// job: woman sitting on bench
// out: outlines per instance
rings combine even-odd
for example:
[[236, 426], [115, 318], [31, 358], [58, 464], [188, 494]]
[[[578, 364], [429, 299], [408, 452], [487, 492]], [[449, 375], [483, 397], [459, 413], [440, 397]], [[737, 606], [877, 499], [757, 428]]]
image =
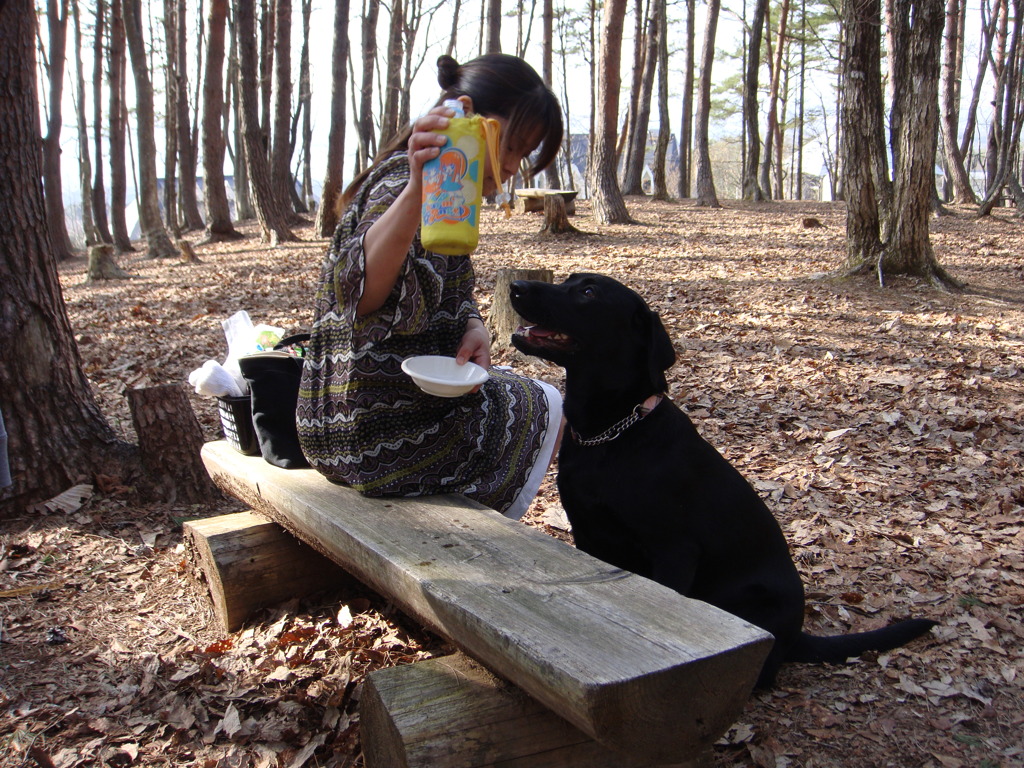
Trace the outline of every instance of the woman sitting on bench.
[[[297, 418], [300, 441], [310, 464], [327, 477], [373, 496], [460, 493], [516, 519], [524, 514], [537, 491], [556, 447], [561, 418], [561, 396], [551, 385], [496, 369], [476, 392], [452, 399], [423, 394], [401, 369], [402, 360], [413, 355], [444, 355], [490, 367], [490, 338], [473, 300], [474, 276], [470, 256], [446, 256], [425, 250], [419, 239], [423, 163], [438, 155], [445, 138], [433, 131], [447, 127], [452, 110], [437, 105], [382, 150], [371, 166], [354, 180], [341, 199], [346, 208], [325, 259], [316, 297], [315, 318], [300, 390]], [[487, 167], [483, 189], [485, 196], [499, 191], [493, 177], [500, 174], [502, 182], [514, 175], [522, 160], [539, 148], [534, 172], [546, 167], [557, 155], [563, 132], [561, 110], [553, 94], [529, 65], [517, 57], [491, 53], [460, 66], [447, 55], [438, 60], [442, 100], [460, 98], [467, 110], [498, 120], [501, 126], [500, 170]]]

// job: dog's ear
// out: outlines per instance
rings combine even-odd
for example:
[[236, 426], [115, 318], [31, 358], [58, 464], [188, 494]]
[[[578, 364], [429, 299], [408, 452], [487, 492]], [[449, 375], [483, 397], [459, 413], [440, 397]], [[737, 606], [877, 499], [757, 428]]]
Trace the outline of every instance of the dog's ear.
[[670, 338], [658, 314], [647, 307], [641, 314], [641, 322], [644, 327], [644, 332], [646, 351], [646, 362], [651, 383], [656, 392], [665, 392], [667, 388], [667, 382], [664, 373], [675, 363], [676, 353]]

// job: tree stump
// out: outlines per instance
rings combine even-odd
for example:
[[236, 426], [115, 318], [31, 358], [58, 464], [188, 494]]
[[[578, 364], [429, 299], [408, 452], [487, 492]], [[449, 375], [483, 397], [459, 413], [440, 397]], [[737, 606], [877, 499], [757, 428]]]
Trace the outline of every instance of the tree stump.
[[88, 253], [87, 281], [91, 281], [129, 278], [130, 274], [119, 267], [114, 258], [115, 250], [113, 245], [108, 243], [100, 243], [90, 247]]
[[564, 198], [558, 194], [549, 194], [544, 196], [544, 222], [539, 234], [546, 235], [573, 234], [581, 234], [579, 230], [569, 222]]
[[170, 384], [152, 387], [130, 389], [126, 392], [137, 437], [145, 476], [143, 492], [168, 503], [204, 503], [221, 496], [201, 461], [200, 452], [204, 442], [202, 432], [188, 399], [185, 385]]
[[187, 240], [183, 239], [179, 239], [176, 243], [177, 246], [182, 258], [182, 262], [188, 264], [197, 264], [201, 263], [191, 243]]
[[487, 324], [494, 343], [502, 350], [511, 349], [511, 335], [526, 322], [512, 307], [510, 299], [510, 288], [512, 283], [518, 280], [532, 280], [553, 283], [553, 272], [549, 269], [506, 269], [498, 269], [496, 274], [495, 287]]

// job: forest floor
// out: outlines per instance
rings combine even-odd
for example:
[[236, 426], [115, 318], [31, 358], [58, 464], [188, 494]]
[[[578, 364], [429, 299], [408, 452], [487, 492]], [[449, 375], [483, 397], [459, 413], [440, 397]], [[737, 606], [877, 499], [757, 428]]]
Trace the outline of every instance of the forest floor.
[[[575, 271], [607, 272], [639, 290], [661, 315], [675, 342], [679, 360], [670, 373], [671, 395], [703, 433], [761, 492], [780, 520], [808, 589], [808, 631], [825, 634], [872, 628], [910, 614], [939, 620], [934, 632], [902, 649], [836, 666], [788, 665], [772, 691], [757, 692], [713, 752], [717, 766], [913, 766], [947, 768], [1024, 766], [1024, 477], [1021, 472], [1024, 413], [1024, 224], [1005, 208], [980, 221], [966, 208], [932, 220], [932, 239], [939, 261], [969, 286], [965, 293], [946, 293], [904, 278], [823, 279], [844, 259], [845, 212], [841, 204], [727, 202], [721, 211], [630, 198], [636, 225], [597, 226], [585, 201], [571, 221], [588, 235], [542, 238], [539, 215], [486, 216], [476, 262], [481, 307], [486, 315], [496, 269], [553, 268], [556, 281]], [[188, 577], [181, 521], [241, 509], [237, 502], [139, 504], [117, 478], [99, 478], [93, 496], [78, 510], [38, 512], [0, 524], [0, 766], [200, 766], [204, 768], [360, 766], [357, 703], [366, 671], [450, 652], [450, 647], [368, 591], [332, 593], [267, 611], [235, 635], [218, 629], [206, 594]], [[289, 331], [306, 329], [325, 242], [299, 227], [300, 241], [271, 249], [254, 239], [196, 247], [199, 265], [120, 258], [132, 279], [87, 284], [84, 259], [60, 265], [63, 290], [86, 370], [105, 414], [126, 440], [134, 441], [124, 388], [187, 380], [188, 372], [227, 353], [220, 322], [239, 309]], [[550, 477], [528, 516], [529, 524], [569, 537]], [[213, 401], [193, 395], [193, 407], [208, 440], [221, 436]], [[559, 369], [517, 360], [516, 367], [560, 384]]]

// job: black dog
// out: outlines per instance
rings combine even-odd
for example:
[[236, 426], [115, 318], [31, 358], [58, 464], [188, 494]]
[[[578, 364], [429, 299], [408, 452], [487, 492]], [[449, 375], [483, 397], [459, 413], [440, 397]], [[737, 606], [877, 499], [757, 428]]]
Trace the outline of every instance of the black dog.
[[667, 398], [665, 372], [676, 360], [672, 343], [660, 320], [637, 293], [607, 276], [577, 273], [560, 284], [520, 281], [511, 286], [512, 307], [533, 326], [516, 332], [511, 341], [519, 350], [565, 367], [565, 414], [568, 424], [559, 455], [558, 488], [577, 546], [595, 557], [664, 584], [691, 598], [701, 599], [772, 633], [776, 642], [757, 683], [769, 687], [784, 661], [839, 663], [869, 650], [884, 651], [904, 644], [932, 628], [936, 622], [919, 619], [903, 621], [872, 632], [818, 638], [802, 632], [805, 592], [779, 524], [751, 486], [696, 430], [690, 419]]

